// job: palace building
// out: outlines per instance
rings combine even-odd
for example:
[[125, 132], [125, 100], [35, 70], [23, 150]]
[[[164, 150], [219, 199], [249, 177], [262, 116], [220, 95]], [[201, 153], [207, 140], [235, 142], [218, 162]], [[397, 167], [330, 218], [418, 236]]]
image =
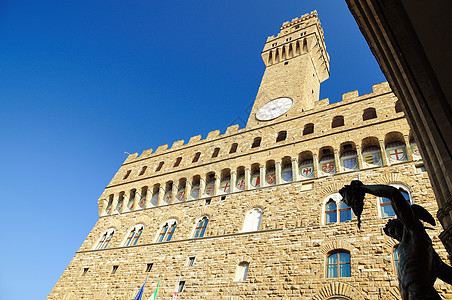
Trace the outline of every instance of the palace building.
[[[329, 77], [329, 57], [325, 47], [323, 31], [316, 11], [282, 24], [279, 35], [268, 37], [261, 55], [266, 67], [246, 128], [231, 126], [221, 135], [219, 130], [210, 132], [204, 140], [198, 135], [185, 142], [181, 140], [142, 153], [129, 155], [98, 200], [99, 219], [49, 295], [47, 299], [133, 299], [147, 277], [143, 299], [149, 299], [161, 277], [158, 298], [169, 299], [178, 289], [178, 299], [261, 299], [269, 297], [288, 299], [399, 299], [397, 274], [397, 242], [383, 233], [383, 227], [394, 214], [388, 199], [366, 196], [360, 230], [355, 216], [338, 194], [339, 188], [358, 178], [366, 184], [390, 184], [400, 189], [409, 203], [420, 204], [434, 215], [438, 208], [423, 162], [399, 102], [386, 82], [374, 85], [372, 93], [361, 95], [354, 91], [343, 94], [342, 101], [330, 105], [328, 99], [319, 100], [320, 84]], [[447, 254], [438, 237], [441, 228], [438, 224], [429, 234], [439, 255], [445, 260]], [[452, 288], [439, 280], [434, 285], [444, 298], [452, 298]]]

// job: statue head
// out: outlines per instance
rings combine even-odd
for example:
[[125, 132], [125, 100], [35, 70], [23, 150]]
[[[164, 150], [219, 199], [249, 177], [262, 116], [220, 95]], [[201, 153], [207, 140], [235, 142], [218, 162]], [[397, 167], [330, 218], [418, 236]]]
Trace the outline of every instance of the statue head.
[[390, 219], [387, 223], [384, 229], [385, 234], [399, 241], [399, 243], [402, 239], [403, 233], [403, 225], [401, 221], [397, 219]]

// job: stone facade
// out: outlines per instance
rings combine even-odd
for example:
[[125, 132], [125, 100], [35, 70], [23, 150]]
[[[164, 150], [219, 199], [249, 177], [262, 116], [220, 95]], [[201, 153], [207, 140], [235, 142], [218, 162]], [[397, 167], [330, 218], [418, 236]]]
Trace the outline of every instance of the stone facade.
[[[326, 224], [325, 205], [342, 186], [357, 178], [367, 184], [401, 184], [408, 190], [414, 203], [420, 204], [433, 214], [437, 209], [432, 189], [403, 112], [396, 112], [396, 98], [386, 83], [374, 85], [372, 94], [360, 95], [355, 91], [344, 94], [341, 102], [330, 104], [328, 99], [317, 101], [320, 82], [328, 77], [328, 58], [323, 41], [323, 33], [315, 12], [283, 24], [280, 35], [268, 39], [262, 55], [267, 67], [257, 99], [246, 128], [228, 127], [224, 135], [212, 130], [204, 140], [199, 136], [192, 137], [187, 144], [179, 140], [170, 147], [161, 145], [153, 154], [152, 149], [128, 157], [98, 200], [100, 218], [49, 295], [47, 299], [132, 299], [148, 276], [143, 300], [147, 299], [155, 289], [161, 275], [159, 298], [170, 299], [179, 281], [185, 281], [185, 289], [179, 295], [179, 299], [258, 299], [270, 297], [288, 299], [399, 299], [392, 255], [396, 242], [383, 234], [382, 229], [388, 219], [381, 217], [380, 198], [367, 196], [365, 200], [362, 228], [358, 229], [355, 216], [350, 221]], [[350, 277], [326, 278], [326, 257], [337, 249], [350, 254]], [[261, 107], [277, 97], [290, 97], [295, 103], [288, 113], [269, 121], [260, 121], [254, 116]], [[243, 232], [244, 217], [255, 208], [262, 214], [259, 230]], [[277, 38], [287, 41], [284, 60], [281, 49], [279, 66], [270, 65], [268, 56]], [[169, 219], [178, 224], [170, 241], [157, 242], [163, 226]], [[138, 224], [144, 225], [137, 245], [125, 246], [131, 229]], [[369, 165], [365, 157], [366, 149], [380, 150], [381, 164]], [[445, 259], [446, 253], [438, 238], [439, 228], [429, 231], [437, 253]], [[204, 216], [209, 220], [204, 236], [194, 238], [195, 227]], [[278, 75], [283, 81], [287, 74], [298, 78], [288, 80], [288, 91], [281, 95], [283, 86], [271, 84]], [[445, 298], [452, 298], [452, 289], [438, 280], [436, 287]], [[249, 263], [245, 280], [237, 280], [236, 273], [241, 262]], [[400, 161], [392, 159], [390, 145], [397, 145], [405, 155]], [[97, 249], [108, 229], [114, 233], [106, 249]], [[347, 168], [344, 158], [351, 153], [356, 155], [356, 168]], [[295, 44], [290, 57], [289, 44], [298, 41], [308, 46], [297, 54]], [[333, 118], [343, 116], [343, 125], [332, 128]], [[327, 157], [331, 158], [333, 169], [323, 164]], [[294, 32], [294, 37], [288, 41], [285, 31]], [[302, 168], [306, 165], [313, 167], [312, 174]], [[299, 91], [293, 91], [302, 83], [307, 85]], [[189, 257], [195, 257], [193, 265], [188, 265]], [[309, 99], [304, 96], [306, 92], [312, 93]], [[315, 62], [303, 68], [307, 61]], [[256, 145], [256, 138], [261, 138], [260, 144]]]

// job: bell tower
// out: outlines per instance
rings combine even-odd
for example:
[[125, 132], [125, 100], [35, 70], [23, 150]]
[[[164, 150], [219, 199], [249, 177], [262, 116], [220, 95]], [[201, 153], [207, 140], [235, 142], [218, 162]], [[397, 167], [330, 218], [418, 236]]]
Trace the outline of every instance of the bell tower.
[[314, 102], [319, 100], [320, 83], [329, 78], [329, 57], [326, 50], [323, 31], [316, 11], [315, 11], [288, 22], [283, 23], [277, 36], [268, 37], [261, 55], [266, 67], [252, 110], [247, 123], [247, 127], [265, 124], [296, 116], [305, 111], [314, 107]]

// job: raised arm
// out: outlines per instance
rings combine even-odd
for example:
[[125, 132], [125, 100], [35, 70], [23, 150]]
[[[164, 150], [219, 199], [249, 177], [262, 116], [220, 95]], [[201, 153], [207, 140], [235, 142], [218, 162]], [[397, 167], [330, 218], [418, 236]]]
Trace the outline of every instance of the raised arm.
[[413, 229], [417, 223], [417, 218], [414, 214], [410, 206], [400, 191], [396, 188], [391, 186], [385, 185], [362, 185], [362, 188], [365, 193], [371, 194], [380, 197], [384, 197], [390, 199], [392, 208], [397, 216], [407, 229]]

